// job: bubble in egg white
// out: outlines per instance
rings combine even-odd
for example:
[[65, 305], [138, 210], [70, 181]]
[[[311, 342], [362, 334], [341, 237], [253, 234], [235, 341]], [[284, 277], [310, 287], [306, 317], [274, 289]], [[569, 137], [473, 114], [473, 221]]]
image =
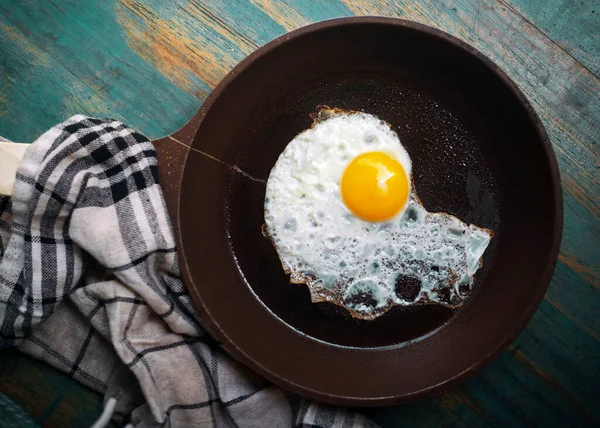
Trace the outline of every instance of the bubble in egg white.
[[[367, 152], [376, 151], [387, 153], [400, 162], [410, 177], [412, 167], [410, 158], [396, 135], [386, 123], [369, 114], [329, 110], [327, 117], [293, 139], [281, 154], [268, 179], [265, 202], [265, 232], [271, 239], [291, 282], [308, 284], [313, 301], [330, 301], [348, 309], [353, 316], [366, 319], [376, 318], [394, 305], [410, 305], [435, 302], [450, 307], [460, 306], [468, 297], [473, 286], [475, 273], [481, 265], [481, 258], [493, 235], [489, 230], [466, 224], [454, 217], [444, 213], [428, 213], [420, 203], [411, 183], [409, 203], [393, 218], [384, 222], [369, 222], [357, 217], [348, 210], [341, 197], [340, 184], [345, 168], [354, 157]], [[419, 285], [416, 295], [409, 299], [400, 285], [403, 279]]]

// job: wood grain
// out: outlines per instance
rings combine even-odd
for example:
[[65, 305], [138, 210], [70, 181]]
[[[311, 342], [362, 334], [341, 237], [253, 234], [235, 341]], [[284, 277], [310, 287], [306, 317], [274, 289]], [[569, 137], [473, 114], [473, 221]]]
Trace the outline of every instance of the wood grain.
[[600, 4], [596, 1], [569, 1], [555, 0], [540, 2], [525, 0], [511, 0], [510, 5], [515, 11], [522, 15], [544, 33], [550, 39], [573, 57], [597, 77], [600, 77], [600, 32], [599, 28], [600, 20]]
[[41, 427], [90, 427], [100, 414], [103, 407], [102, 397], [95, 392], [74, 381], [66, 375], [42, 363], [21, 354], [14, 349], [2, 351], [0, 369], [0, 390], [5, 391], [8, 396], [19, 403]]
[[128, 47], [115, 15], [116, 5], [112, 2], [97, 2], [94, 7], [83, 7], [74, 2], [41, 2], [32, 6], [19, 2], [0, 2], [0, 44], [2, 53], [0, 71], [0, 99], [5, 100], [0, 106], [0, 135], [17, 142], [30, 142], [51, 126], [77, 113], [117, 118], [156, 138], [165, 133], [165, 123], [170, 132], [183, 125], [199, 107], [200, 100], [186, 93], [166, 78], [150, 63], [143, 60]]
[[[369, 411], [371, 417], [384, 426], [598, 426], [600, 420], [600, 339], [600, 177], [600, 7], [595, 1], [477, 0], [370, 1], [366, 0], [253, 0], [219, 1], [103, 0], [90, 9], [71, 2], [0, 3], [0, 135], [18, 141], [31, 141], [48, 127], [75, 113], [116, 117], [154, 138], [172, 133], [192, 117], [212, 89], [230, 69], [252, 51], [276, 37], [308, 23], [341, 16], [374, 15], [401, 17], [436, 27], [466, 41], [494, 60], [520, 87], [533, 104], [547, 129], [559, 162], [564, 188], [564, 232], [559, 261], [547, 295], [530, 323], [508, 351], [478, 375], [440, 397], [398, 407]], [[50, 371], [25, 386], [0, 381], [0, 390], [18, 399], [35, 416], [46, 410], [51, 421], [68, 420], [78, 413], [69, 403], [80, 403], [73, 396], [45, 394], [43, 390], [58, 381], [68, 390], [81, 391], [73, 382]], [[21, 361], [12, 353], [0, 355], [0, 364]], [[94, 404], [94, 395], [80, 393], [81, 400]], [[38, 364], [25, 359], [19, 364], [41, 370]]]

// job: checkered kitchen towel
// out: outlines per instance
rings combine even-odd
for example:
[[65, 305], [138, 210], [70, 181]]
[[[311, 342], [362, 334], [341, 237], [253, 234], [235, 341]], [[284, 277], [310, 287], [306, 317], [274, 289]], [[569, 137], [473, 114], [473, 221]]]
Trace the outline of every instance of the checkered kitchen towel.
[[76, 116], [49, 130], [30, 146], [19, 169], [12, 199], [0, 197], [0, 347], [18, 345], [20, 350], [65, 371], [74, 378], [109, 397], [118, 397], [116, 420], [137, 426], [210, 427], [356, 427], [373, 425], [361, 415], [303, 399], [269, 384], [226, 355], [202, 328], [179, 273], [173, 233], [158, 180], [156, 153], [148, 140], [117, 121]]

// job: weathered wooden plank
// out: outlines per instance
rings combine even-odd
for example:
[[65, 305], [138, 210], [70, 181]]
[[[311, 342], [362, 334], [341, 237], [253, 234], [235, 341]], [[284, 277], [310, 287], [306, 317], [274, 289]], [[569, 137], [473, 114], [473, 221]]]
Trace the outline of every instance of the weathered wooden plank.
[[543, 301], [527, 328], [521, 333], [513, 345], [512, 352], [518, 351], [517, 358], [523, 361], [527, 360], [528, 367], [543, 378], [549, 387], [559, 392], [596, 422], [600, 424], [600, 409], [597, 405], [600, 394], [600, 365], [598, 359], [600, 355], [600, 343], [585, 331], [581, 329], [547, 301]]
[[564, 427], [568, 426], [587, 427], [597, 426], [597, 422], [584, 414], [582, 410], [554, 388], [549, 388], [543, 378], [518, 359], [506, 352], [478, 375], [438, 398], [368, 412], [369, 417], [384, 427], [443, 427], [447, 426], [482, 427], [494, 426], [511, 427], [541, 426], [548, 427]]
[[585, 273], [579, 273], [560, 260], [557, 265], [553, 279], [546, 295], [546, 301], [562, 314], [568, 318], [580, 328], [584, 330], [597, 341], [600, 342], [600, 320], [598, 316], [598, 308], [600, 308], [600, 294], [597, 287], [591, 285], [586, 279]]
[[[151, 4], [143, 4], [133, 1], [124, 0], [116, 5], [115, 11], [117, 21], [121, 25], [126, 41], [130, 47], [141, 58], [149, 62], [166, 77], [189, 94], [204, 99], [210, 91], [230, 69], [232, 64], [236, 63], [255, 47], [255, 45], [241, 44], [241, 50], [236, 44], [229, 41], [215, 29], [205, 25], [207, 19], [202, 5], [191, 3], [187, 5], [187, 12], [180, 3], [165, 3], [159, 10], [154, 9]], [[186, 15], [189, 22], [185, 23], [181, 19]]]
[[507, 4], [544, 32], [548, 37], [576, 59], [596, 76], [600, 78], [600, 5], [594, 0], [572, 0], [568, 1], [560, 0], [533, 1], [527, 0], [510, 0]]
[[154, 137], [158, 137], [184, 124], [198, 107], [201, 101], [171, 83], [153, 64], [140, 58], [129, 48], [115, 19], [113, 2], [99, 2], [93, 7], [83, 7], [73, 2], [42, 2], [33, 7], [25, 3], [0, 2], [0, 62], [0, 134], [15, 141], [30, 142], [49, 127], [76, 113], [117, 118]]
[[1, 351], [0, 356], [0, 390], [23, 407], [41, 427], [90, 427], [101, 413], [103, 408], [102, 397], [97, 393], [87, 388], [60, 372], [42, 363], [21, 354], [14, 349]]
[[483, 410], [466, 391], [464, 384], [434, 399], [428, 399], [413, 403], [379, 409], [365, 409], [366, 414], [381, 427], [406, 427], [410, 428], [417, 427], [491, 427], [496, 426], [492, 420], [487, 418]]

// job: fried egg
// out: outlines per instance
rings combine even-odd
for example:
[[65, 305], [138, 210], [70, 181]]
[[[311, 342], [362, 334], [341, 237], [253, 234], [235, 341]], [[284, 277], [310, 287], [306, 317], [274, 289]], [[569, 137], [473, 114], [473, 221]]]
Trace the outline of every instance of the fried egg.
[[307, 283], [313, 302], [328, 301], [346, 308], [354, 318], [375, 319], [395, 305], [434, 303], [457, 308], [468, 298], [473, 288], [476, 272], [482, 265], [482, 256], [494, 233], [490, 230], [467, 224], [448, 214], [427, 212], [418, 199], [412, 180], [412, 165], [409, 155], [389, 125], [370, 114], [319, 107], [313, 118], [313, 126], [296, 136], [285, 148], [272, 169], [267, 182], [264, 208], [265, 218], [264, 235], [271, 239], [286, 273], [290, 274], [290, 283]]

